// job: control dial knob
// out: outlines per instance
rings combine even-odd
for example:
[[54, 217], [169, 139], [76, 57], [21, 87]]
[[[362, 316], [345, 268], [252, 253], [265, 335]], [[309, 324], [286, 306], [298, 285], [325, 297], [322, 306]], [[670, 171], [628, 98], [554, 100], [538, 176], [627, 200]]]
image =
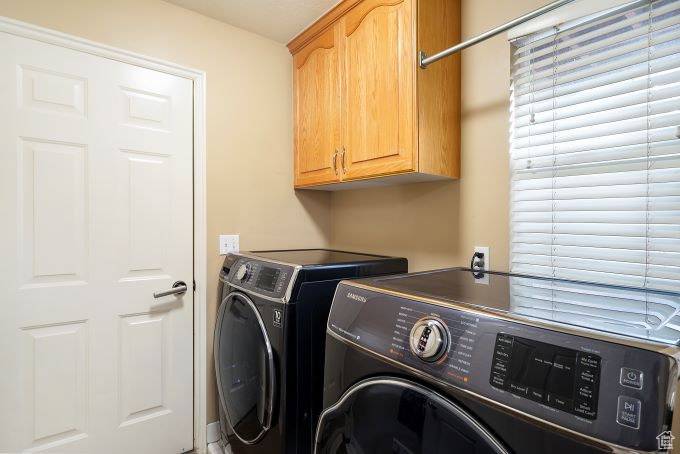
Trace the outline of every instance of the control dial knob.
[[410, 345], [412, 352], [424, 361], [433, 362], [441, 358], [447, 350], [449, 342], [447, 331], [441, 322], [435, 319], [428, 318], [417, 321], [410, 332]]
[[243, 281], [247, 281], [250, 277], [252, 273], [252, 268], [250, 264], [242, 264], [238, 269], [236, 272], [236, 279], [243, 282]]

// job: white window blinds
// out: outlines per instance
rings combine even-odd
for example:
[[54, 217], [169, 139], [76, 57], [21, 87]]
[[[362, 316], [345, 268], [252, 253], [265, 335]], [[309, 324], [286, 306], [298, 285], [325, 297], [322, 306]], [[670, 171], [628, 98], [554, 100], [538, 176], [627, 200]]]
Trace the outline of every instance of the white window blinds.
[[680, 291], [680, 0], [643, 0], [564, 24], [559, 27], [513, 40], [511, 123], [511, 271], [517, 273], [664, 290]]

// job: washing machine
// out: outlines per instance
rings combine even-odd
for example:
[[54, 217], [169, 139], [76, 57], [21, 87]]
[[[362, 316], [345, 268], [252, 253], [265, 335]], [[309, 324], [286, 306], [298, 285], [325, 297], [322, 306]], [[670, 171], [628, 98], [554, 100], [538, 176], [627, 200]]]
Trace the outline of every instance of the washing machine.
[[319, 420], [315, 442], [315, 453], [484, 454], [590, 454], [610, 452], [664, 452], [674, 440], [671, 425], [678, 378], [678, 357], [680, 293], [654, 291], [497, 273], [472, 273], [467, 269], [450, 269], [346, 282], [338, 285], [328, 320], [324, 385], [324, 409]]
[[263, 251], [227, 255], [220, 276], [222, 288], [214, 339], [214, 356], [223, 439], [228, 441], [233, 454], [307, 453], [312, 451], [314, 427], [322, 406], [325, 329], [333, 294], [339, 280], [407, 272], [407, 259], [322, 249]]

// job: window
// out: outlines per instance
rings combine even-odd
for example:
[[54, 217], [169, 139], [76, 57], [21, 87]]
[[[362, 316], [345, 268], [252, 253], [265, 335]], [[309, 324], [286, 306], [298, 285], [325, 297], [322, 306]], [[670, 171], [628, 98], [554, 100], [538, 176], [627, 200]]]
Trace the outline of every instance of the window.
[[[517, 38], [512, 43], [511, 151], [511, 272], [662, 290], [680, 291], [680, 0], [645, 0], [635, 2], [562, 24], [558, 27]], [[541, 308], [535, 301], [526, 307]]]

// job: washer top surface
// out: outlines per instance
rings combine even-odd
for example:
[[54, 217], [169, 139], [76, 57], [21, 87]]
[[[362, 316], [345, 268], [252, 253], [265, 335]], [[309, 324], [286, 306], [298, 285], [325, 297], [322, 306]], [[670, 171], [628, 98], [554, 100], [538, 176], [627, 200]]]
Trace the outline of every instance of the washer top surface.
[[494, 272], [486, 273], [483, 278], [476, 278], [468, 269], [455, 268], [391, 276], [363, 279], [357, 282], [379, 290], [383, 289], [407, 296], [422, 297], [438, 301], [475, 306], [488, 310], [513, 314], [522, 318], [542, 320], [673, 345], [680, 345], [680, 292], [661, 291], [528, 276]]
[[270, 260], [293, 265], [308, 266], [336, 265], [347, 263], [351, 263], [368, 262], [391, 258], [383, 256], [325, 249], [300, 249], [298, 250], [283, 250], [255, 251], [249, 252], [250, 255], [255, 256], [264, 260]]

